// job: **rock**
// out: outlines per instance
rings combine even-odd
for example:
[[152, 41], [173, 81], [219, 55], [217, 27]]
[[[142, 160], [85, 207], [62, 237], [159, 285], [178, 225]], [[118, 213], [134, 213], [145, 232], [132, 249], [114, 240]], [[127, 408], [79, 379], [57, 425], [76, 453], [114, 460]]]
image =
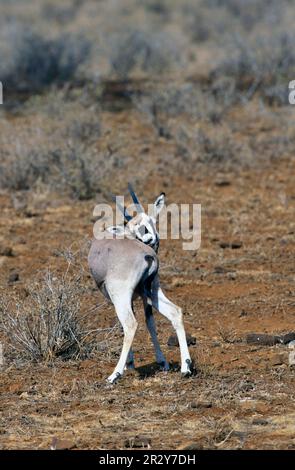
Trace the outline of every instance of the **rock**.
[[214, 269], [214, 273], [219, 274], [224, 274], [229, 272], [230, 271], [222, 266], [215, 266]]
[[244, 317], [248, 315], [247, 311], [246, 311], [243, 309], [239, 315], [240, 318]]
[[270, 424], [269, 423], [266, 419], [260, 418], [254, 418], [252, 421], [253, 426], [254, 425], [258, 425], [263, 426]]
[[191, 404], [191, 408], [195, 409], [199, 409], [206, 408], [204, 409], [212, 408], [212, 402], [206, 401], [201, 401], [199, 402], [192, 402]]
[[56, 437], [55, 436], [52, 440], [50, 447], [51, 450], [68, 450], [72, 449], [76, 447], [76, 444], [72, 441], [68, 439], [59, 439]]
[[243, 245], [244, 244], [240, 241], [236, 241], [229, 243], [231, 242], [223, 242], [225, 241], [221, 242], [220, 241], [219, 246], [223, 249], [229, 248], [234, 249], [238, 249], [242, 247]]
[[228, 272], [227, 274], [227, 278], [231, 280], [236, 280], [237, 276], [238, 275], [234, 272]]
[[289, 366], [291, 366], [295, 365], [295, 352], [294, 350], [290, 352], [288, 358]]
[[7, 246], [0, 246], [0, 256], [11, 257], [15, 256], [14, 255], [13, 249], [11, 247]]
[[249, 344], [255, 344], [267, 346], [272, 346], [281, 342], [279, 336], [265, 334], [261, 334], [251, 333], [246, 336], [246, 342]]
[[288, 348], [293, 349], [295, 349], [295, 341], [290, 341], [292, 342], [288, 343]]
[[227, 179], [218, 179], [215, 181], [215, 185], [221, 187], [223, 187], [231, 185], [231, 181], [230, 181]]
[[19, 274], [15, 272], [14, 272], [10, 274], [8, 279], [8, 283], [13, 283], [19, 281]]
[[[176, 335], [171, 335], [168, 340], [167, 345], [171, 347], [175, 347], [179, 346], [178, 339]], [[196, 343], [196, 338], [188, 334], [186, 337], [187, 343], [188, 346], [197, 344]]]
[[220, 242], [219, 245], [222, 249], [225, 249], [230, 247], [230, 243], [226, 242]]
[[133, 438], [130, 438], [125, 441], [125, 448], [150, 448], [151, 444], [151, 440], [150, 438], [143, 435], [137, 435]]
[[285, 356], [285, 355], [281, 353], [278, 353], [276, 354], [270, 358], [270, 364], [273, 366], [279, 366], [286, 363]]
[[234, 241], [236, 242], [232, 242], [231, 247], [233, 249], [238, 249], [242, 247], [243, 245], [244, 244], [240, 241]]

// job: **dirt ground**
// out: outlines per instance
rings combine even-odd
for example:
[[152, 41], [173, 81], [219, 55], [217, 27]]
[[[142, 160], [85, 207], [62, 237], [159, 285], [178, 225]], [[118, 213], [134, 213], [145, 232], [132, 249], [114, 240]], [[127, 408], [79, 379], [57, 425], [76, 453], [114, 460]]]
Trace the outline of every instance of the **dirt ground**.
[[[0, 449], [46, 449], [53, 448], [88, 449], [295, 449], [295, 367], [290, 365], [288, 344], [260, 345], [246, 340], [250, 333], [277, 335], [295, 332], [294, 321], [295, 297], [295, 158], [295, 106], [291, 104], [288, 85], [295, 79], [294, 2], [262, 0], [127, 0], [123, 2], [102, 0], [33, 0], [0, 2], [0, 80], [3, 84], [3, 103], [0, 107], [0, 344], [3, 348], [3, 362], [0, 366]], [[96, 288], [87, 268], [87, 252], [93, 229], [95, 204], [111, 202], [111, 194], [127, 195], [128, 180], [132, 182], [143, 204], [151, 203], [164, 190], [168, 203], [202, 204], [201, 247], [196, 251], [183, 251], [182, 240], [161, 240], [159, 253], [161, 285], [167, 296], [183, 309], [186, 332], [197, 340], [189, 347], [197, 372], [189, 378], [182, 378], [179, 368], [179, 347], [167, 345], [173, 329], [167, 320], [155, 312], [160, 343], [171, 366], [169, 373], [158, 370], [140, 302], [134, 302], [139, 325], [134, 342], [135, 370], [127, 372], [115, 386], [105, 383], [118, 360], [123, 339], [113, 307], [107, 304]], [[71, 261], [71, 275], [81, 275], [74, 302], [69, 298], [69, 307], [86, 317], [96, 346], [70, 358], [30, 361], [20, 346], [18, 355], [10, 349], [16, 309], [26, 317], [21, 301], [29, 305], [46, 269], [59, 282], [67, 268], [67, 259]], [[2, 303], [9, 298], [11, 339], [5, 333]]]
[[[294, 330], [294, 256], [295, 252], [294, 183], [295, 161], [284, 159], [257, 168], [219, 174], [205, 173], [192, 178], [177, 176], [166, 181], [168, 202], [196, 202], [202, 204], [202, 247], [195, 253], [182, 251], [181, 240], [163, 241], [160, 248], [161, 276], [164, 289], [169, 297], [184, 309], [186, 331], [198, 340], [189, 348], [197, 366], [197, 374], [189, 378], [182, 378], [178, 369], [179, 361], [179, 347], [168, 347], [167, 340], [173, 332], [170, 324], [156, 313], [159, 336], [172, 370], [167, 373], [159, 371], [155, 365], [151, 342], [145, 327], [141, 304], [135, 304], [139, 326], [134, 345], [136, 370], [128, 371], [116, 386], [106, 385], [105, 380], [115, 365], [116, 357], [97, 356], [90, 359], [48, 364], [4, 364], [1, 371], [0, 422], [0, 445], [2, 449], [49, 449], [53, 438], [68, 439], [67, 446], [83, 449], [121, 449], [131, 445], [135, 436], [140, 435], [139, 441], [153, 449], [213, 448], [222, 449], [291, 449], [295, 447], [295, 424], [294, 370], [288, 364], [288, 347], [283, 345], [261, 346], [246, 344], [247, 333], [286, 333]], [[65, 247], [77, 247], [91, 236], [94, 201], [79, 201], [59, 200], [22, 213], [13, 207], [11, 196], [4, 192], [0, 195], [1, 207], [0, 221], [1, 241], [13, 247], [14, 257], [0, 257], [2, 289], [21, 293], [27, 283], [34, 280], [36, 273], [48, 266], [57, 272], [63, 269], [61, 260], [55, 253]], [[92, 315], [94, 328], [111, 327], [116, 320], [112, 306], [104, 306]], [[163, 179], [155, 172], [146, 179], [145, 186], [140, 192], [147, 202], [162, 189]], [[124, 127], [140, 148], [141, 137], [131, 118], [121, 113], [116, 132]], [[95, 289], [89, 276], [84, 274], [89, 296], [84, 309], [92, 309], [104, 300]], [[151, 166], [161, 151], [161, 138], [150, 151]], [[238, 248], [222, 248], [219, 244], [236, 242], [242, 245]], [[9, 274], [19, 273], [19, 281], [8, 283]]]

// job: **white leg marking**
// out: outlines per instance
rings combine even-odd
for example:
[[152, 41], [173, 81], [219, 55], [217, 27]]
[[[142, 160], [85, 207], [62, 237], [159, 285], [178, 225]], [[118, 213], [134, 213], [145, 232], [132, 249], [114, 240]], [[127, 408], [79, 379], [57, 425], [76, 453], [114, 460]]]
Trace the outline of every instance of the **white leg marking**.
[[191, 374], [191, 359], [188, 348], [186, 338], [183, 322], [182, 310], [170, 301], [164, 294], [162, 290], [158, 284], [153, 290], [153, 306], [162, 314], [171, 321], [175, 330], [177, 335], [180, 348], [181, 360], [181, 372], [184, 374]]

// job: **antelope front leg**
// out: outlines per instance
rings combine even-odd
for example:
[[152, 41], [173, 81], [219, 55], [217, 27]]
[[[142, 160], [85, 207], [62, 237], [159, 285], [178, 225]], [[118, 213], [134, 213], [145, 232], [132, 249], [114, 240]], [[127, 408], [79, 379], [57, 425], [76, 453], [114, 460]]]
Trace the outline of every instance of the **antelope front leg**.
[[171, 321], [175, 330], [177, 335], [180, 348], [181, 360], [181, 372], [186, 375], [190, 375], [192, 373], [191, 366], [192, 368], [192, 363], [187, 344], [185, 330], [184, 330], [182, 310], [177, 306], [170, 301], [164, 294], [162, 290], [158, 284], [153, 289], [152, 293], [153, 297], [152, 302], [154, 307], [162, 314]]

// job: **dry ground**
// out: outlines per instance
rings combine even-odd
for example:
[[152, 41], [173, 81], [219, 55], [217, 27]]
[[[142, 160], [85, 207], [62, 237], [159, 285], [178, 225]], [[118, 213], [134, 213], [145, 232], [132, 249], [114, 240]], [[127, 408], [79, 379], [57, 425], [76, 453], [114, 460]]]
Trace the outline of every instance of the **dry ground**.
[[[104, 346], [81, 359], [33, 363], [11, 355], [0, 332], [5, 352], [0, 383], [0, 449], [48, 449], [54, 438], [69, 440], [66, 446], [81, 449], [123, 449], [137, 436], [153, 449], [214, 448], [221, 449], [291, 449], [295, 447], [295, 420], [294, 369], [288, 366], [288, 346], [261, 346], [246, 344], [247, 333], [286, 333], [294, 331], [295, 176], [295, 108], [288, 104], [288, 82], [295, 79], [294, 5], [289, 1], [252, 0], [248, 2], [215, 0], [127, 0], [123, 2], [87, 0], [29, 0], [25, 9], [21, 0], [0, 4], [0, 79], [4, 81], [4, 104], [0, 109], [0, 297], [8, 295], [14, 304], [18, 296], [31, 300], [27, 290], [46, 268], [58, 277], [66, 270], [62, 252], [77, 252], [77, 260], [72, 267], [74, 272], [84, 269], [81, 285], [81, 314], [92, 312], [91, 325], [94, 330], [116, 326], [114, 309], [103, 302], [86, 268], [87, 244], [92, 235], [94, 205], [110, 201], [110, 193], [122, 194], [131, 180], [144, 203], [152, 202], [161, 191], [166, 191], [168, 203], [200, 203], [202, 207], [202, 243], [198, 252], [182, 251], [182, 240], [162, 240], [160, 248], [160, 273], [165, 293], [183, 308], [186, 330], [198, 340], [190, 349], [197, 366], [197, 374], [185, 380], [179, 373], [179, 349], [166, 345], [172, 329], [170, 324], [156, 313], [160, 341], [172, 367], [168, 374], [155, 368], [152, 345], [144, 324], [144, 316], [140, 303], [135, 305], [139, 326], [134, 344], [136, 371], [128, 371], [115, 387], [104, 382], [116, 363], [123, 338], [118, 330], [107, 336]], [[223, 247], [236, 241], [236, 249]]]
[[[175, 449], [193, 445], [208, 448], [295, 448], [294, 371], [287, 364], [288, 350], [286, 346], [252, 346], [245, 342], [246, 334], [252, 332], [282, 333], [294, 330], [294, 260], [295, 244], [294, 203], [295, 196], [293, 179], [295, 162], [283, 159], [263, 167], [219, 174], [214, 173], [197, 175], [190, 179], [178, 177], [166, 182], [169, 201], [194, 201], [202, 204], [202, 245], [197, 253], [181, 251], [181, 241], [163, 241], [160, 249], [161, 275], [167, 294], [184, 309], [186, 331], [197, 338], [197, 344], [190, 349], [198, 367], [198, 375], [184, 380], [176, 369], [179, 359], [179, 348], [169, 348], [166, 343], [172, 331], [166, 320], [156, 315], [160, 338], [173, 369], [168, 373], [156, 371], [151, 343], [145, 328], [141, 306], [135, 305], [140, 325], [135, 341], [136, 371], [127, 373], [116, 386], [105, 385], [105, 379], [116, 363], [116, 356], [97, 355], [90, 359], [46, 365], [30, 364], [5, 364], [2, 369], [1, 386], [1, 417], [0, 438], [1, 448], [48, 448], [53, 437], [68, 438], [79, 448], [124, 448], [128, 439], [140, 434], [150, 438], [152, 449]], [[70, 202], [66, 199], [43, 205], [35, 202], [34, 210], [23, 212], [14, 209], [9, 195], [1, 194], [1, 242], [13, 247], [14, 257], [0, 257], [2, 290], [22, 293], [26, 284], [33, 281], [37, 273], [46, 266], [58, 272], [63, 270], [63, 261], [55, 254], [66, 246], [76, 250], [91, 236], [93, 201]], [[116, 315], [108, 305], [93, 313], [93, 326], [97, 328], [114, 325]], [[163, 179], [155, 173], [146, 180], [142, 192], [147, 200], [162, 189]], [[121, 115], [115, 132], [123, 128], [131, 138], [134, 132], [135, 145], [141, 141], [138, 129], [131, 118]], [[82, 307], [89, 310], [102, 301], [86, 273], [85, 283], [88, 287], [87, 303]], [[221, 248], [220, 242], [243, 242], [239, 249]], [[157, 150], [152, 148], [150, 152], [151, 166], [161, 152], [161, 140]], [[8, 284], [7, 280], [12, 271], [19, 273], [19, 282]]]

